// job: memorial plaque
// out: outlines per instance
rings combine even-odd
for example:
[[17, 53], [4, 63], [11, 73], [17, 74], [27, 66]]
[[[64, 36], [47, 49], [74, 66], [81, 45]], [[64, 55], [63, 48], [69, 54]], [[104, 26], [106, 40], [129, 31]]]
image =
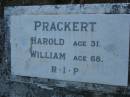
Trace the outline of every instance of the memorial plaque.
[[129, 46], [130, 19], [130, 15], [126, 14], [83, 14], [77, 13], [79, 14], [41, 14], [35, 15], [31, 14], [11, 15], [9, 18], [10, 22], [9, 26], [10, 30], [11, 56], [11, 69], [12, 75], [16, 75], [33, 77], [37, 77], [51, 79], [71, 81], [82, 82], [94, 83], [114, 85], [127, 86], [128, 76], [128, 68]]

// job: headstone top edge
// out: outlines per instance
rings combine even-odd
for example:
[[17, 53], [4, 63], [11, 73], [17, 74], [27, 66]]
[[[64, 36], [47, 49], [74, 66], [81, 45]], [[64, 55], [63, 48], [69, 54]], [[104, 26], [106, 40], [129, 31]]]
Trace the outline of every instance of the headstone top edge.
[[[6, 6], [4, 11], [5, 11], [4, 15], [7, 16], [14, 15], [29, 14], [37, 14], [41, 13], [48, 14], [52, 13], [53, 14], [58, 14], [67, 13], [69, 14], [78, 13], [76, 14], [80, 13], [89, 14], [93, 13], [100, 14], [109, 13], [107, 14], [115, 13], [112, 11], [116, 10], [114, 9], [115, 7], [118, 8], [119, 11], [118, 12], [114, 12], [118, 14], [130, 13], [129, 9], [130, 9], [128, 6], [130, 5], [130, 3], [104, 3], [102, 4], [81, 4], [83, 5], [79, 4], [74, 4], [58, 5], [41, 5], [25, 6]], [[129, 12], [124, 11], [126, 10]]]

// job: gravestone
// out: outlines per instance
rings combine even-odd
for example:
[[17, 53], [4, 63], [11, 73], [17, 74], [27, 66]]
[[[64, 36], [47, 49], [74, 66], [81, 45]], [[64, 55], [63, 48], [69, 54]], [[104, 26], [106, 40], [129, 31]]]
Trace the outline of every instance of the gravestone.
[[[10, 50], [7, 54], [11, 63], [11, 80], [17, 83], [29, 83], [40, 87], [47, 90], [61, 87], [64, 88], [69, 89], [69, 87], [73, 87], [74, 91], [79, 90], [79, 94], [82, 91], [92, 90], [97, 91], [92, 85], [96, 85], [100, 87], [99, 91], [103, 91], [107, 92], [112, 93], [116, 92], [116, 87], [121, 87], [126, 88], [128, 85], [128, 71], [129, 49], [129, 35], [130, 27], [129, 14], [125, 14], [130, 11], [126, 8], [127, 4], [119, 5], [120, 9], [113, 9], [114, 4], [109, 5], [105, 4], [98, 5], [97, 3], [93, 5], [55, 5], [33, 6], [23, 6], [9, 7], [5, 8], [6, 30], [8, 40], [7, 44], [9, 45]], [[13, 91], [12, 93], [13, 97], [15, 95]], [[82, 94], [78, 96], [83, 96]]]

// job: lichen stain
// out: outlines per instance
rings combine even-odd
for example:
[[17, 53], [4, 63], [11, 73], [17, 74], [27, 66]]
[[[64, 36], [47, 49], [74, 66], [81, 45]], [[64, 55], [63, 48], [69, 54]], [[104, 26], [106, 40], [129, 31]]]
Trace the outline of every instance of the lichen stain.
[[30, 63], [31, 60], [29, 59], [25, 61], [26, 66], [25, 64], [25, 71], [27, 69], [28, 70], [29, 69], [31, 64]]
[[110, 44], [105, 47], [104, 48], [107, 52], [111, 53], [115, 56], [120, 56], [115, 52], [117, 52], [117, 48], [115, 44]]

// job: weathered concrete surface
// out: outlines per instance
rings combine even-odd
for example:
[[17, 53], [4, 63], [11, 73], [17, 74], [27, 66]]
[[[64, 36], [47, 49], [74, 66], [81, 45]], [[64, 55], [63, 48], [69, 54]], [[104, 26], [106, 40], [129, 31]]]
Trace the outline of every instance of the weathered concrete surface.
[[[0, 32], [0, 55], [0, 96], [3, 97], [130, 97], [130, 87], [116, 87], [104, 85], [95, 84], [83, 83], [71, 82], [52, 80], [47, 79], [31, 78], [27, 77], [11, 76], [11, 81], [10, 78], [10, 66], [9, 53], [10, 47], [8, 43], [8, 38], [7, 36], [2, 29], [4, 28], [2, 27], [0, 28], [2, 28]], [[114, 4], [110, 6], [109, 5], [105, 5], [101, 6], [104, 7], [106, 10], [107, 15], [109, 13], [130, 13], [130, 5], [128, 4]], [[1, 26], [3, 26], [3, 19], [1, 19], [2, 23], [0, 23]], [[67, 5], [71, 8], [72, 8], [73, 5]], [[83, 4], [81, 7], [81, 9], [85, 7]], [[93, 10], [88, 10], [88, 12], [91, 12]], [[56, 5], [55, 7], [60, 7]], [[111, 10], [107, 10], [107, 8], [109, 9]], [[44, 10], [44, 11], [48, 12], [45, 10]], [[101, 12], [103, 11], [98, 11]], [[97, 8], [96, 6], [95, 8]], [[99, 10], [98, 8], [97, 10]], [[20, 11], [19, 13], [21, 13]]]
[[9, 95], [9, 89], [7, 81], [6, 81], [9, 76], [8, 70], [9, 71], [7, 64], [6, 65], [5, 67], [4, 62], [5, 64], [4, 60], [5, 56], [4, 58], [4, 44], [5, 40], [4, 42], [5, 38], [4, 36], [5, 36], [3, 29], [3, 19], [0, 18], [0, 96], [4, 97], [8, 97]]

